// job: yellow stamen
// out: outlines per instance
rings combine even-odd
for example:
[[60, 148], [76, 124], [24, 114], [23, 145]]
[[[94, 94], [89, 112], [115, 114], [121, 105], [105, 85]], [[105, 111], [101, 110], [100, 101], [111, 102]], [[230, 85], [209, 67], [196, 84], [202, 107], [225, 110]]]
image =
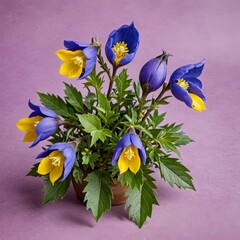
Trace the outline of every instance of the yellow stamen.
[[180, 79], [178, 79], [177, 82], [178, 85], [187, 90], [189, 87], [189, 85], [187, 81], [182, 78]]
[[41, 121], [37, 121], [34, 123], [34, 127], [36, 127], [39, 123]]
[[135, 157], [134, 151], [130, 148], [132, 148], [131, 145], [128, 147], [127, 147], [124, 153], [124, 157], [128, 159], [129, 161], [133, 160], [131, 159]]
[[115, 63], [118, 65], [120, 61], [121, 61], [123, 57], [127, 56], [129, 52], [127, 45], [127, 42], [126, 44], [123, 40], [123, 42], [117, 42], [112, 48], [112, 49], [114, 52], [116, 56], [115, 59]]

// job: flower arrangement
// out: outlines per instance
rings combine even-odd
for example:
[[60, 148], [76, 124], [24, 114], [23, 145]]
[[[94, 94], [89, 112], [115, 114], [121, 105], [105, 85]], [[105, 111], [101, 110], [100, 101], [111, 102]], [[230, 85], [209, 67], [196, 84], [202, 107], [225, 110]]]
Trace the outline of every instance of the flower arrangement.
[[[85, 183], [83, 191], [87, 209], [91, 209], [97, 222], [103, 213], [110, 210], [113, 197], [112, 188], [114, 181], [127, 188], [126, 196], [126, 206], [129, 210], [129, 218], [134, 220], [140, 229], [152, 212], [152, 205], [158, 205], [155, 191], [156, 187], [154, 183], [155, 179], [151, 176], [154, 168], [158, 170], [162, 179], [173, 186], [185, 189], [189, 188], [195, 190], [189, 171], [181, 162], [181, 156], [179, 148], [193, 141], [181, 129], [183, 124], [163, 124], [166, 113], [159, 113], [159, 106], [169, 104], [168, 100], [171, 96], [166, 94], [171, 92], [174, 97], [183, 102], [190, 108], [200, 112], [205, 109], [205, 98], [202, 88], [202, 83], [198, 78], [202, 72], [205, 61], [180, 67], [173, 72], [167, 84], [166, 81], [168, 59], [171, 55], [164, 51], [158, 56], [144, 64], [139, 75], [139, 81], [134, 81], [130, 79], [124, 66], [130, 63], [134, 58], [139, 46], [139, 34], [133, 23], [131, 23], [111, 32], [105, 46], [106, 56], [111, 66], [106, 63], [102, 55], [101, 46], [95, 37], [90, 44], [74, 41], [64, 41], [65, 49], [58, 50], [56, 54], [62, 62], [59, 73], [70, 78], [86, 79], [82, 84], [87, 90], [87, 95], [83, 96], [80, 90], [65, 82], [65, 98], [52, 94], [38, 93], [43, 106], [38, 106], [29, 101], [29, 106], [32, 111], [28, 118], [24, 118], [18, 121], [16, 125], [18, 129], [26, 133], [23, 142], [32, 142], [31, 147], [46, 139], [50, 142], [38, 156], [39, 162], [35, 163], [31, 170], [27, 175], [35, 177], [44, 177], [44, 204], [54, 201], [65, 196], [71, 181], [80, 184]], [[103, 82], [108, 80], [109, 86], [107, 92], [103, 91]], [[159, 95], [155, 98], [148, 95], [155, 91], [159, 91]]]

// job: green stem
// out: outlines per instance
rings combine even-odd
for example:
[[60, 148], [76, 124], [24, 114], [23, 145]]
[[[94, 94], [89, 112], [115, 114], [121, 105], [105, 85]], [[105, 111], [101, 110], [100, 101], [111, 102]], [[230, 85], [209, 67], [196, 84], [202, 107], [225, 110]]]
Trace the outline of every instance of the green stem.
[[110, 78], [108, 79], [110, 79], [109, 86], [107, 94], [107, 98], [109, 98], [113, 85], [114, 81], [114, 77], [115, 77], [117, 71], [117, 67], [115, 66], [113, 66], [113, 70], [111, 78], [109, 75]]
[[[170, 85], [168, 82], [168, 85], [165, 85], [160, 93], [156, 99], [156, 102], [160, 100], [167, 91], [170, 90]], [[144, 122], [152, 111], [153, 109], [152, 107], [151, 109], [151, 105], [147, 112], [145, 113], [144, 117], [143, 117], [141, 122]]]

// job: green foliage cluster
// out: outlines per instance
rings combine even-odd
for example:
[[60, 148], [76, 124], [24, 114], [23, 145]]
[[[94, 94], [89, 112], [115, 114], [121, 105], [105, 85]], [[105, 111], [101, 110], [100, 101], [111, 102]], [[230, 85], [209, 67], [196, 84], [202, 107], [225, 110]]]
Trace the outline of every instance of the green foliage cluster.
[[[126, 207], [129, 208], [129, 218], [133, 219], [140, 228], [149, 216], [151, 217], [153, 205], [157, 205], [155, 180], [151, 175], [154, 168], [158, 170], [160, 177], [172, 187], [175, 185], [179, 188], [195, 190], [189, 171], [182, 163], [179, 149], [193, 141], [181, 129], [183, 125], [174, 123], [170, 124], [164, 124], [166, 113], [159, 110], [159, 106], [168, 104], [168, 96], [163, 96], [157, 101], [153, 98], [148, 100], [141, 96], [141, 89], [139, 83], [130, 79], [126, 68], [111, 78], [110, 70], [99, 52], [98, 61], [102, 70], [98, 74], [95, 68], [83, 84], [88, 91], [87, 95], [83, 96], [80, 90], [65, 82], [64, 98], [51, 94], [38, 93], [40, 100], [44, 106], [56, 112], [61, 118], [61, 126], [50, 140], [51, 143], [62, 142], [75, 142], [77, 157], [73, 170], [67, 179], [52, 186], [47, 176], [45, 177], [44, 192], [44, 204], [54, 201], [65, 196], [72, 178], [78, 183], [86, 182], [87, 184], [84, 190], [87, 209], [91, 210], [97, 221], [103, 213], [110, 210], [112, 197], [111, 185], [114, 179], [118, 179], [123, 186], [128, 186]], [[129, 171], [120, 175], [117, 165], [112, 166], [111, 161], [112, 155], [117, 143], [124, 135], [129, 127], [134, 127], [142, 141], [147, 153], [147, 165], [142, 164], [136, 175]], [[103, 83], [106, 76], [110, 77], [110, 81], [114, 81], [113, 88], [110, 94], [106, 96], [103, 91]], [[37, 168], [38, 164], [35, 164], [28, 175], [38, 177]], [[164, 84], [162, 88], [162, 93], [166, 93], [169, 87]]]

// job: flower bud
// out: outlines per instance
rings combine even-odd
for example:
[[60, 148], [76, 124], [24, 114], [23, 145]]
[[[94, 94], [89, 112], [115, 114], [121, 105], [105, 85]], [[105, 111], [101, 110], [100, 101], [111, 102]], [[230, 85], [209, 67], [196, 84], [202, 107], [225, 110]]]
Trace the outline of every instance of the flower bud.
[[155, 91], [161, 87], [164, 82], [166, 78], [167, 72], [167, 66], [168, 57], [171, 56], [164, 51], [163, 52], [163, 53], [159, 56], [148, 61], [142, 68], [140, 72], [139, 78], [142, 89], [145, 96], [151, 92]]

